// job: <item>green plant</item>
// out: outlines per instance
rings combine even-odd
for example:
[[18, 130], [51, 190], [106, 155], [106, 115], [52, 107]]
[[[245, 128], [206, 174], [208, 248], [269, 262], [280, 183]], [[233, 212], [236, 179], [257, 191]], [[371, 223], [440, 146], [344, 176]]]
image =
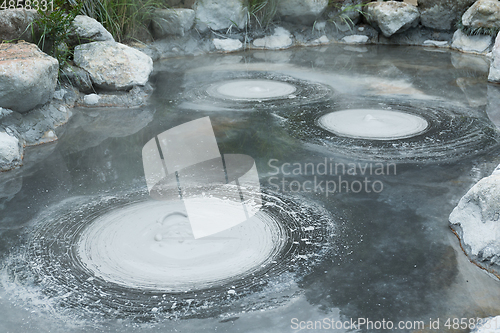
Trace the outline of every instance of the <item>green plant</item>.
[[364, 2], [350, 5], [346, 5], [338, 0], [329, 0], [328, 6], [334, 9], [335, 14], [331, 17], [330, 17], [328, 21], [334, 24], [337, 30], [339, 30], [340, 25], [347, 26], [351, 31], [355, 24], [351, 18], [350, 14], [354, 13], [358, 13], [366, 18], [369, 18], [367, 13], [363, 11], [363, 7], [369, 4], [369, 2]]
[[249, 22], [255, 21], [261, 27], [267, 27], [272, 21], [276, 14], [277, 10], [278, 0], [249, 0], [248, 5], [248, 10]]
[[154, 10], [158, 8], [165, 8], [167, 7], [162, 0], [79, 0], [82, 4], [81, 13], [93, 18], [102, 23], [105, 28], [109, 31], [118, 42], [133, 40], [138, 33], [144, 32], [149, 33], [147, 29], [150, 21], [152, 20]]
[[58, 60], [60, 65], [67, 61], [71, 55], [71, 50], [67, 47], [65, 43], [71, 30], [71, 25], [74, 19], [79, 13], [81, 8], [81, 4], [72, 5], [64, 0], [53, 0], [53, 9], [44, 11], [40, 7], [38, 10], [38, 18], [34, 20], [31, 26], [33, 36], [35, 36], [35, 40], [40, 49], [54, 57]]
[[457, 21], [455, 25], [457, 29], [459, 29], [467, 35], [471, 36], [476, 35], [488, 35], [495, 36], [499, 33], [500, 29], [500, 28], [491, 28], [481, 27], [473, 28], [468, 26], [464, 26], [462, 21], [461, 19]]

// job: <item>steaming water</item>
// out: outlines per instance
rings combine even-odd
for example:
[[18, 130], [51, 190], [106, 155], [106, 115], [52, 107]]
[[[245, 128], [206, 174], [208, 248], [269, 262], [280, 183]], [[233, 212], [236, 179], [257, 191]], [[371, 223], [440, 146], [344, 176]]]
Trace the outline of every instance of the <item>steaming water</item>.
[[[461, 196], [479, 179], [489, 174], [500, 161], [497, 129], [493, 123], [500, 100], [497, 87], [487, 85], [483, 59], [445, 52], [438, 53], [415, 48], [369, 47], [336, 47], [274, 52], [254, 52], [187, 59], [172, 59], [157, 64], [157, 75], [152, 79], [157, 89], [149, 107], [142, 109], [79, 109], [55, 144], [29, 149], [24, 168], [0, 175], [0, 332], [295, 332], [291, 320], [316, 321], [358, 318], [416, 321], [441, 318], [440, 332], [450, 331], [443, 326], [448, 317], [467, 318], [500, 314], [500, 283], [468, 262], [446, 220]], [[181, 200], [154, 201], [147, 193], [141, 153], [144, 144], [167, 129], [209, 115], [221, 154], [247, 154], [255, 160], [261, 183], [263, 207], [251, 220], [206, 238], [194, 241]], [[383, 183], [383, 190], [352, 191], [352, 184]], [[346, 166], [344, 172], [323, 171], [336, 163]], [[340, 183], [335, 192], [325, 192], [326, 181]], [[222, 198], [199, 201], [216, 209]], [[231, 219], [231, 211], [220, 211], [219, 219]], [[396, 170], [376, 164], [394, 163]], [[350, 126], [337, 126], [345, 120]]]

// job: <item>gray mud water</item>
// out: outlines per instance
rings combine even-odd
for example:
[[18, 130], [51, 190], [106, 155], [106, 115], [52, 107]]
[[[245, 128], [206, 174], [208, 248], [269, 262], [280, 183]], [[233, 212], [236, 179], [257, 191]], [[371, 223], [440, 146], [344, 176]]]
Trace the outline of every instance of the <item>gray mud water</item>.
[[[449, 214], [466, 190], [500, 164], [500, 134], [494, 124], [500, 88], [486, 84], [488, 64], [483, 58], [433, 49], [373, 46], [334, 46], [271, 52], [262, 51], [167, 60], [157, 63], [152, 81], [156, 89], [149, 106], [139, 109], [78, 109], [56, 143], [31, 149], [23, 167], [0, 175], [0, 332], [295, 332], [310, 324], [328, 330], [327, 323], [363, 319], [405, 324], [401, 332], [460, 331], [445, 327], [447, 319], [483, 317], [500, 314], [500, 282], [467, 261], [447, 223]], [[194, 281], [187, 290], [144, 288], [117, 284], [93, 275], [78, 256], [78, 244], [95, 221], [124, 209], [142, 217], [138, 207], [151, 200], [147, 194], [141, 152], [147, 141], [169, 128], [209, 115], [221, 154], [249, 154], [256, 162], [263, 194], [262, 218], [268, 220], [279, 240], [269, 262], [239, 275], [197, 288]], [[424, 119], [429, 126], [412, 137], [378, 140], [339, 136], [321, 127], [317, 120], [327, 113], [349, 109], [368, 109], [404, 112]], [[391, 331], [355, 327], [335, 331]], [[266, 88], [257, 84], [270, 80], [283, 83]], [[439, 318], [439, 330], [428, 326], [431, 319], [434, 326]], [[423, 322], [426, 327], [410, 327], [415, 322]], [[240, 88], [247, 91], [233, 91], [231, 83]], [[258, 99], [260, 89], [267, 91]]]

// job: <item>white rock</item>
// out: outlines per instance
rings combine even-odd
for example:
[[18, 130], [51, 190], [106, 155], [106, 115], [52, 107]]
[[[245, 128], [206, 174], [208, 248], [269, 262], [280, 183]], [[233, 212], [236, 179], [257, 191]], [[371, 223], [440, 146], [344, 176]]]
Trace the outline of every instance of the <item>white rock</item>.
[[72, 23], [72, 27], [68, 36], [68, 37], [72, 42], [72, 44], [76, 45], [89, 42], [100, 41], [114, 41], [114, 39], [110, 32], [109, 32], [103, 27], [101, 23], [94, 19], [84, 15], [77, 15]]
[[197, 0], [193, 7], [196, 13], [196, 20], [207, 25], [210, 29], [215, 30], [227, 29], [235, 25], [237, 28], [242, 29], [245, 27], [247, 20], [247, 8], [245, 4], [242, 0]]
[[449, 218], [451, 228], [456, 232], [461, 240], [462, 246], [469, 257], [477, 264], [489, 271], [500, 275], [500, 175], [496, 174], [482, 179], [467, 192], [461, 199]]
[[462, 21], [463, 25], [473, 28], [500, 28], [500, 1], [496, 0], [478, 0], [464, 13], [462, 17]]
[[56, 87], [57, 81], [59, 64], [57, 60], [40, 51], [36, 45], [28, 43], [22, 42], [15, 44], [0, 44], [0, 107], [11, 109], [15, 111], [23, 113], [47, 102], [51, 99]]
[[488, 79], [489, 80], [487, 81], [500, 83], [500, 33], [499, 33], [496, 38], [495, 43], [492, 50], [492, 55], [493, 61], [491, 62], [489, 74]]
[[153, 36], [158, 39], [168, 35], [178, 35], [183, 36], [193, 27], [195, 18], [195, 11], [191, 9], [181, 8], [174, 8], [170, 9], [157, 9], [153, 14], [152, 24]]
[[235, 39], [213, 39], [214, 47], [215, 45], [216, 49], [221, 50], [226, 52], [230, 52], [240, 50], [243, 48], [243, 45], [239, 40]]
[[117, 90], [126, 90], [137, 85], [145, 85], [153, 68], [153, 62], [151, 58], [145, 54], [135, 49], [119, 43], [113, 42], [93, 42], [75, 47], [74, 57], [74, 61], [77, 66], [86, 70], [89, 74], [93, 83], [101, 88]]
[[364, 35], [349, 35], [351, 36], [346, 36], [342, 38], [342, 41], [349, 44], [359, 44], [366, 43], [369, 39], [369, 37]]
[[0, 171], [9, 170], [21, 164], [22, 160], [23, 151], [22, 147], [19, 143], [19, 140], [15, 137], [10, 135], [5, 132], [0, 132]]
[[460, 30], [458, 30], [453, 34], [452, 44], [452, 48], [467, 52], [473, 52], [482, 53], [488, 50], [491, 44], [492, 39], [491, 36], [485, 35], [479, 35], [469, 36], [464, 33]]
[[312, 41], [311, 44], [315, 45], [328, 44], [330, 42], [326, 35], [324, 35], [319, 38]]
[[278, 2], [277, 10], [277, 14], [285, 19], [285, 20], [293, 22], [298, 22], [309, 25], [314, 23], [317, 18], [321, 15], [328, 5], [328, 0], [282, 0]]
[[62, 89], [55, 91], [53, 95], [53, 98], [60, 100], [62, 100], [64, 97], [66, 93], [66, 90], [65, 89]]
[[470, 333], [500, 333], [500, 316], [496, 316], [498, 317], [491, 317], [482, 319], [481, 324], [477, 325], [475, 328], [470, 331]]
[[423, 45], [427, 46], [444, 47], [448, 46], [448, 42], [446, 41], [427, 40], [426, 40], [423, 43]]
[[326, 21], [317, 21], [314, 25], [314, 30], [319, 31], [324, 31], [326, 27]]
[[282, 49], [291, 46], [293, 42], [289, 31], [281, 27], [277, 27], [275, 30], [273, 35], [253, 40], [253, 44], [255, 47], [269, 49]]
[[84, 103], [88, 105], [94, 105], [98, 103], [100, 99], [100, 96], [96, 94], [89, 94], [84, 96]]
[[385, 2], [370, 2], [365, 8], [366, 13], [371, 24], [379, 28], [387, 38], [396, 33], [402, 32], [411, 27], [415, 27], [418, 23], [420, 15], [418, 9], [414, 6], [406, 3], [393, 1], [389, 1]]

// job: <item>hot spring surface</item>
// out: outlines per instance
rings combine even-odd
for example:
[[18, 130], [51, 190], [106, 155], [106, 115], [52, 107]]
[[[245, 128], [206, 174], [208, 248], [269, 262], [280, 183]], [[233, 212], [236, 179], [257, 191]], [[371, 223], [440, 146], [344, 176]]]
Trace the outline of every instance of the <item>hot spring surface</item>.
[[[480, 57], [415, 48], [335, 46], [275, 52], [252, 52], [159, 62], [153, 82], [156, 90], [149, 106], [138, 109], [79, 109], [54, 144], [28, 149], [24, 168], [0, 174], [0, 332], [296, 332], [310, 322], [321, 322], [324, 331], [331, 331], [325, 323], [363, 319], [406, 324], [399, 332], [454, 331], [445, 327], [446, 319], [483, 317], [500, 314], [500, 283], [467, 261], [448, 225], [448, 215], [464, 193], [499, 164], [499, 133], [493, 121], [498, 118], [499, 88], [486, 85], [487, 63]], [[250, 219], [220, 233], [199, 239], [194, 239], [184, 203], [175, 196], [155, 201], [148, 194], [140, 151], [148, 141], [168, 129], [209, 115], [220, 153], [250, 155], [255, 161], [261, 186], [262, 206]], [[196, 206], [216, 212], [207, 223], [228, 221], [239, 212], [221, 198], [202, 193]], [[364, 326], [335, 331], [384, 332]], [[429, 323], [440, 319], [440, 328], [432, 331]], [[424, 326], [409, 327], [409, 323], [422, 322]]]

